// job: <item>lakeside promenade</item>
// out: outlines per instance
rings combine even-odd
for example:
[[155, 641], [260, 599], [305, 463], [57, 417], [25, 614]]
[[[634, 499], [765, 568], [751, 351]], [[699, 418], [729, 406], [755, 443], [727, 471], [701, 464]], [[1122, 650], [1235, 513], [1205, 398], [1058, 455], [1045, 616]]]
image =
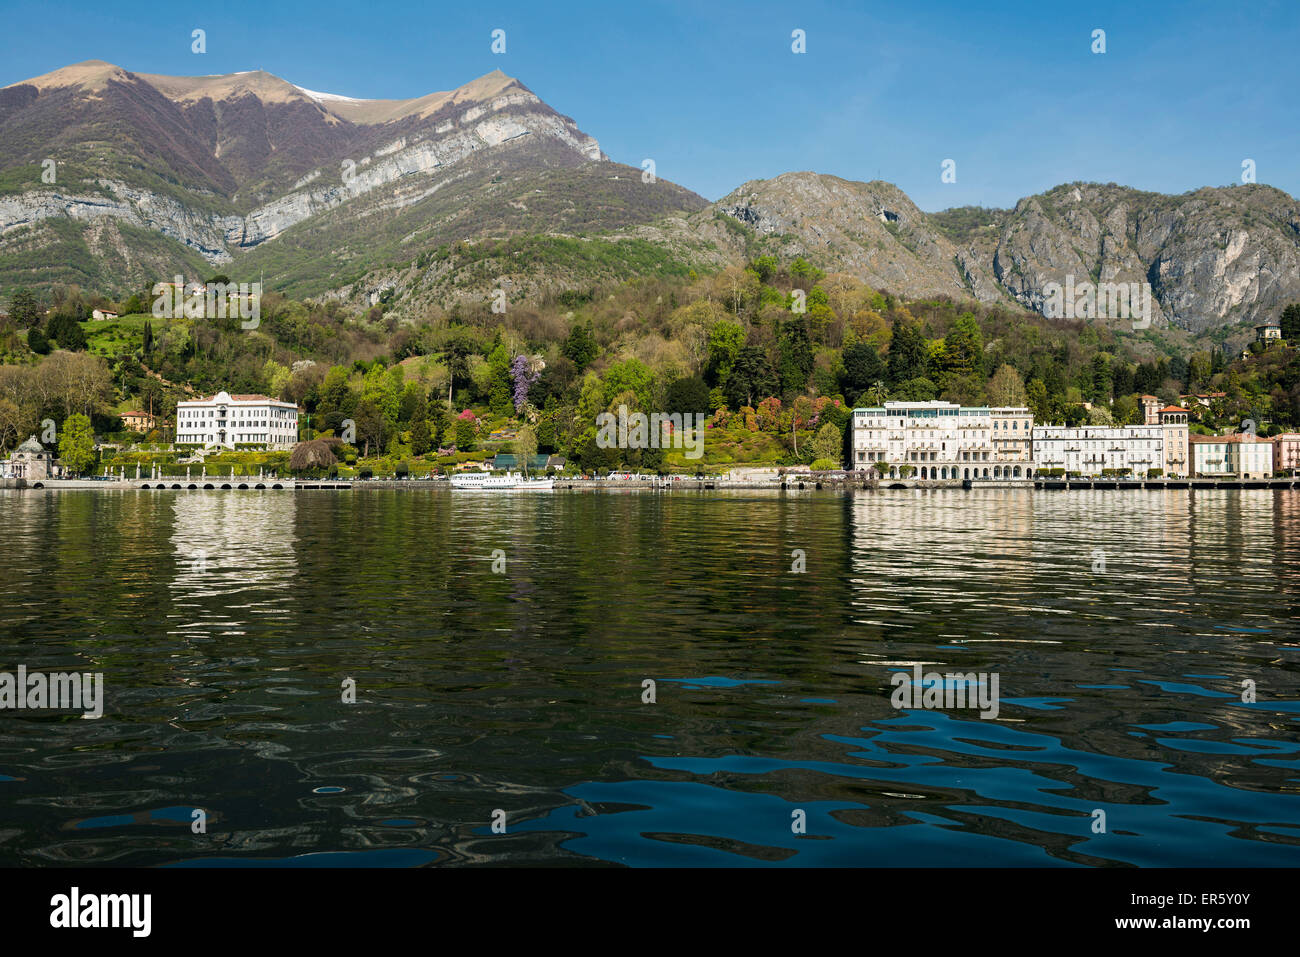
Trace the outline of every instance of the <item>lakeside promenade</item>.
[[[1171, 490], [1300, 489], [1300, 477], [1265, 479], [1121, 479], [1111, 478], [950, 480], [912, 479], [882, 480], [861, 477], [854, 473], [793, 474], [766, 479], [745, 478], [668, 476], [656, 479], [617, 480], [572, 478], [555, 480], [554, 490], [603, 492], [644, 491], [776, 490], [781, 491], [963, 489], [1030, 489], [1044, 491], [1092, 490], [1134, 491], [1145, 490]], [[22, 479], [0, 479], [0, 490], [55, 491], [129, 491], [133, 490], [220, 491], [380, 490], [385, 489], [422, 490], [448, 488], [447, 479], [286, 479], [262, 477], [208, 478], [199, 480], [141, 478], [124, 480], [48, 479], [30, 483]]]

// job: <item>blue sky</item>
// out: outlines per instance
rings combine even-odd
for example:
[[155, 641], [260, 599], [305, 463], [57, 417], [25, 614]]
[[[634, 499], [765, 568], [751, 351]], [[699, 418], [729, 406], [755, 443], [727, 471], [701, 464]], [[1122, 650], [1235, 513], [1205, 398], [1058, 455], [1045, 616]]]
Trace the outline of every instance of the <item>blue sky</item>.
[[[496, 68], [516, 77], [595, 137], [613, 159], [635, 165], [653, 157], [659, 174], [715, 200], [746, 181], [804, 168], [854, 179], [894, 181], [926, 211], [967, 204], [1001, 206], [1063, 182], [1088, 179], [1171, 193], [1240, 181], [1243, 159], [1255, 160], [1258, 180], [1296, 195], [1300, 184], [1300, 72], [1296, 69], [1300, 6], [1295, 0], [1225, 2], [923, 2], [615, 2], [299, 2], [295, 0], [148, 3], [130, 0], [23, 3], [0, 0], [0, 87], [85, 59], [103, 59], [135, 71], [190, 75], [263, 68], [309, 89], [360, 97], [408, 97], [454, 87]], [[207, 53], [191, 53], [191, 30], [206, 30]], [[493, 55], [490, 34], [505, 29], [506, 54]], [[790, 51], [794, 29], [806, 31], [807, 53]], [[1106, 30], [1106, 53], [1092, 53], [1092, 30]], [[956, 183], [941, 182], [943, 160], [955, 161]]]

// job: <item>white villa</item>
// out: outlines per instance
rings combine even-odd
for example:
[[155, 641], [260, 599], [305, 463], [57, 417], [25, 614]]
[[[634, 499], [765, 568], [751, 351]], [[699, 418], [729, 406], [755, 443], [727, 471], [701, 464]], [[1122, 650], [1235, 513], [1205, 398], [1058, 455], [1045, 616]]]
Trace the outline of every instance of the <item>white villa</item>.
[[231, 448], [238, 446], [257, 446], [272, 449], [289, 449], [298, 441], [298, 406], [261, 395], [232, 395], [223, 391], [207, 399], [181, 401], [177, 403], [176, 443]]
[[904, 467], [910, 467], [912, 477], [923, 479], [1031, 478], [1033, 466], [1031, 447], [1033, 416], [1027, 407], [966, 407], [943, 401], [915, 402], [890, 402], [882, 406], [853, 409], [852, 427], [853, 469], [867, 470], [879, 462], [887, 463], [890, 478], [900, 478]]

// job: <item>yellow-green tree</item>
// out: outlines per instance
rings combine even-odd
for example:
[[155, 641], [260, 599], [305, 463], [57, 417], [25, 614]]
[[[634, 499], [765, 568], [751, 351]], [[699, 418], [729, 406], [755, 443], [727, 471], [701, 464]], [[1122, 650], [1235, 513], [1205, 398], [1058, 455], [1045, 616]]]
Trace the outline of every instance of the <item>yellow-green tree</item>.
[[75, 475], [80, 475], [90, 468], [95, 459], [94, 440], [90, 419], [85, 415], [79, 413], [68, 416], [64, 421], [59, 446], [60, 458], [65, 469]]

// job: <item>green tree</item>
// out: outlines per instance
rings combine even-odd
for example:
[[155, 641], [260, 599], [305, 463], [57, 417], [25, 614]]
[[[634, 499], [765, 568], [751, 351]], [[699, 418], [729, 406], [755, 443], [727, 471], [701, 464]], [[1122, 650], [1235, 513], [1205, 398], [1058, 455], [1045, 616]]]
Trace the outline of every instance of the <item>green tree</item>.
[[48, 328], [49, 336], [57, 341], [60, 348], [70, 351], [83, 351], [86, 347], [86, 340], [80, 324], [76, 319], [65, 313], [59, 313], [49, 319]]
[[859, 340], [844, 348], [842, 358], [844, 369], [840, 378], [841, 388], [846, 395], [859, 395], [871, 388], [886, 375], [885, 364], [875, 348], [867, 342]]
[[456, 444], [458, 452], [468, 452], [474, 450], [476, 437], [474, 423], [466, 419], [457, 419], [455, 429]]
[[736, 359], [744, 346], [745, 338], [744, 329], [737, 323], [730, 320], [719, 320], [709, 328], [707, 344], [707, 359], [705, 365], [705, 379], [709, 385], [722, 385], [729, 377]]
[[751, 264], [750, 267], [758, 276], [761, 282], [766, 283], [776, 272], [779, 267], [779, 262], [775, 256], [767, 255], [757, 257]]
[[843, 436], [840, 429], [832, 423], [828, 422], [820, 427], [813, 440], [812, 445], [813, 454], [815, 459], [824, 459], [839, 462], [841, 458]]
[[666, 394], [666, 411], [682, 413], [706, 413], [712, 411], [708, 388], [703, 379], [695, 376], [674, 380], [668, 388]]
[[814, 360], [807, 323], [800, 315], [785, 321], [782, 325], [781, 335], [778, 343], [779, 371], [782, 392], [786, 395], [802, 393], [806, 387], [814, 365]]
[[888, 377], [891, 384], [895, 385], [926, 376], [929, 350], [925, 339], [916, 326], [900, 317], [896, 317], [892, 325], [892, 335], [888, 358]]
[[538, 448], [538, 442], [537, 435], [532, 426], [525, 425], [518, 430], [513, 444], [514, 452], [526, 477], [528, 473], [528, 463], [531, 457], [537, 454]]
[[772, 371], [766, 355], [762, 349], [756, 346], [745, 346], [738, 354], [731, 372], [724, 385], [729, 403], [738, 409], [744, 406], [752, 406], [762, 397], [773, 394], [778, 389], [778, 379]]
[[996, 407], [1010, 406], [1012, 407], [1027, 406], [1028, 398], [1024, 382], [1018, 371], [1008, 364], [1002, 364], [990, 380], [987, 388], [990, 405]]
[[983, 342], [982, 333], [972, 313], [963, 313], [955, 322], [943, 341], [943, 350], [944, 360], [943, 371], [952, 376], [963, 377], [982, 374], [983, 366]]
[[1300, 303], [1292, 303], [1283, 310], [1280, 317], [1281, 337], [1294, 348], [1300, 348]]
[[390, 433], [389, 421], [385, 414], [379, 409], [373, 400], [364, 398], [358, 402], [353, 415], [357, 439], [363, 446], [362, 456], [368, 456], [372, 447], [377, 451], [383, 451]]
[[50, 352], [50, 346], [48, 338], [39, 326], [33, 326], [28, 329], [27, 343], [32, 352], [38, 355], [48, 355]]
[[503, 341], [499, 341], [488, 356], [488, 366], [490, 375], [488, 391], [489, 406], [493, 414], [502, 417], [510, 417], [514, 414], [513, 394], [513, 384], [510, 377], [511, 354]]
[[411, 436], [411, 450], [414, 455], [421, 456], [429, 452], [432, 447], [432, 439], [427, 418], [417, 418], [411, 424], [410, 432]]
[[599, 355], [599, 348], [592, 331], [591, 324], [587, 323], [574, 324], [565, 340], [561, 351], [564, 356], [573, 362], [578, 371], [585, 369]]
[[74, 475], [83, 474], [95, 461], [94, 438], [90, 419], [85, 415], [75, 412], [64, 420], [62, 431], [59, 442], [59, 452], [64, 468]]
[[43, 314], [38, 300], [32, 292], [24, 287], [15, 290], [10, 299], [9, 315], [18, 328], [29, 328], [40, 324]]

